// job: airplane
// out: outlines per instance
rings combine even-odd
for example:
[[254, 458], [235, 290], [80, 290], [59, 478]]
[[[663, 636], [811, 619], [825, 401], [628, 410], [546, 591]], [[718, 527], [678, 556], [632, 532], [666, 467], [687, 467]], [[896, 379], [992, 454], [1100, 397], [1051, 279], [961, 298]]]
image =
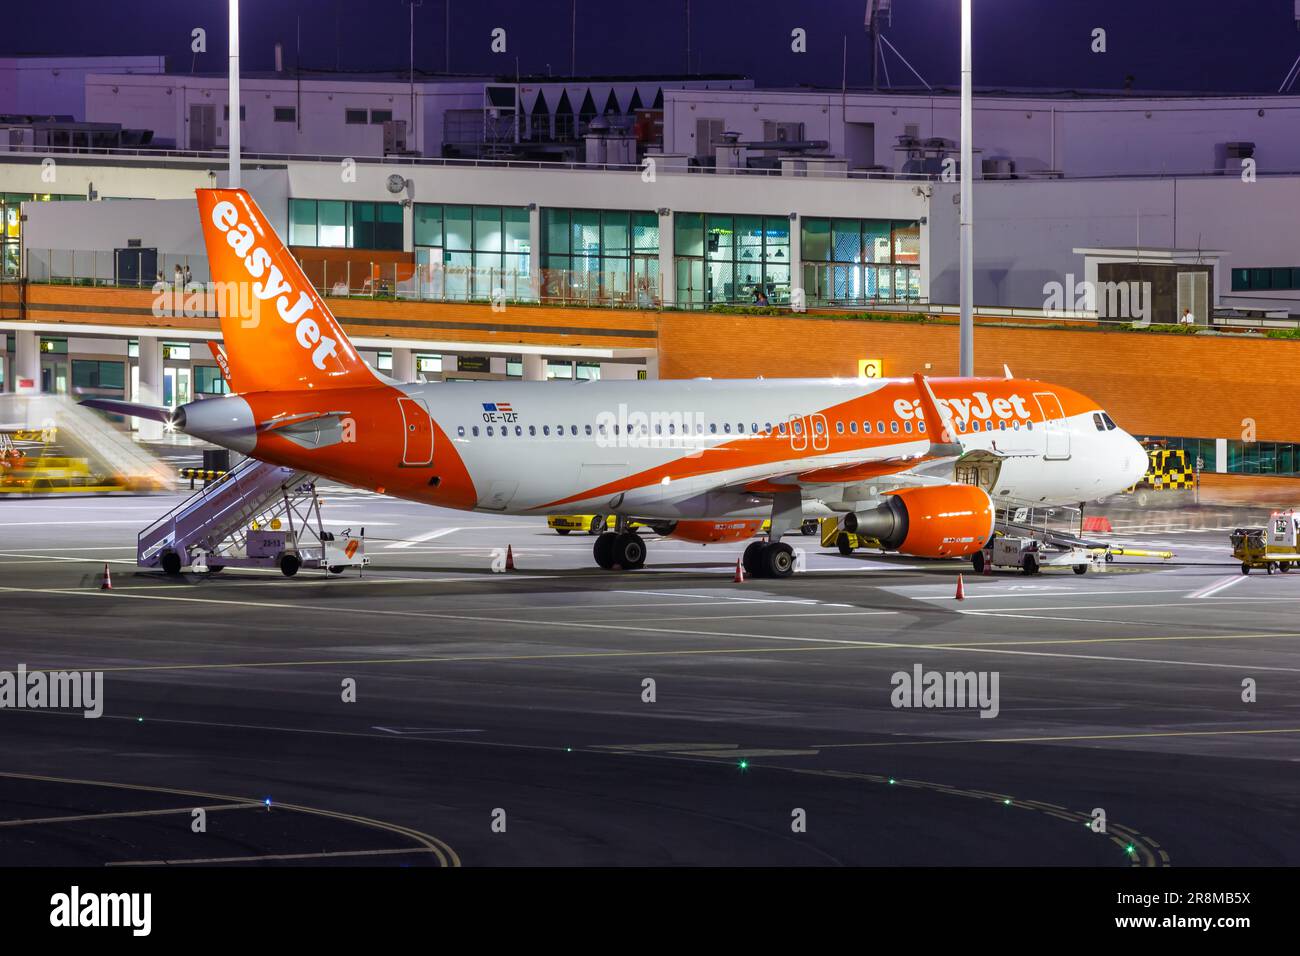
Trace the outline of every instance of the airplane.
[[222, 367], [233, 393], [168, 409], [97, 397], [82, 403], [105, 411], [163, 421], [172, 429], [262, 460], [397, 497], [454, 509], [521, 515], [599, 513], [613, 516], [613, 527], [595, 539], [593, 557], [602, 569], [635, 570], [646, 563], [646, 543], [628, 524], [640, 520], [666, 535], [700, 543], [744, 541], [769, 518], [769, 535], [748, 545], [742, 562], [752, 576], [787, 577], [795, 568], [794, 550], [781, 539], [809, 517], [836, 515], [843, 530], [876, 539], [885, 550], [918, 557], [961, 557], [982, 549], [993, 533], [996, 505], [1076, 503], [1120, 492], [1138, 481], [1148, 465], [1144, 449], [1092, 400], [1069, 388], [1011, 376], [984, 378], [683, 380], [400, 383], [366, 364], [247, 190], [197, 189], [197, 199], [224, 344]]

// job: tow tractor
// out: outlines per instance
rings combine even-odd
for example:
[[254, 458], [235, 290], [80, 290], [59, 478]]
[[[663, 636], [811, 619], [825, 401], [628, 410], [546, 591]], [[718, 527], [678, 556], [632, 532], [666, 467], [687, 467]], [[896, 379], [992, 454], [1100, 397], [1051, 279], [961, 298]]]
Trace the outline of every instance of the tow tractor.
[[1300, 517], [1293, 508], [1283, 511], [1273, 512], [1266, 528], [1238, 528], [1230, 534], [1234, 557], [1241, 561], [1241, 571], [1244, 575], [1257, 568], [1264, 568], [1268, 574], [1289, 572], [1300, 560]]

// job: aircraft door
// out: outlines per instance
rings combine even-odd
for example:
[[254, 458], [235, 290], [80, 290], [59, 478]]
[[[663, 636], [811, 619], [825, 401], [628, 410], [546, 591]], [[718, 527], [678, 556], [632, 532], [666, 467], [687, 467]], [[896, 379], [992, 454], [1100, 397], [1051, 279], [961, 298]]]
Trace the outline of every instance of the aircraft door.
[[403, 454], [401, 464], [406, 467], [419, 467], [431, 465], [433, 458], [433, 435], [431, 419], [426, 404], [421, 400], [401, 396], [398, 401], [403, 421]]
[[1045, 443], [1044, 460], [1068, 459], [1071, 455], [1071, 444], [1070, 433], [1059, 398], [1053, 392], [1035, 392], [1034, 398], [1044, 418], [1045, 434]]

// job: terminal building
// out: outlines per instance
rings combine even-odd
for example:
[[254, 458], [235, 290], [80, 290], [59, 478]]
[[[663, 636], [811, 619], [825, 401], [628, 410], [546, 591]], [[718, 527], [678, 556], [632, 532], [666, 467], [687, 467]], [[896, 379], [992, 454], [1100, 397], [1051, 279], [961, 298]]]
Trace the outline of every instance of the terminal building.
[[[775, 376], [956, 371], [958, 97], [950, 90], [867, 91], [758, 88], [744, 76], [523, 77], [297, 74], [283, 69], [244, 78], [241, 103], [242, 179], [370, 362], [404, 380]], [[1277, 401], [1253, 402], [1232, 382], [1300, 360], [1300, 135], [1300, 97], [979, 90], [974, 106], [976, 371], [1001, 375], [1002, 365], [1099, 396], [1130, 431], [1182, 443], [1211, 470], [1298, 474], [1300, 387], [1280, 382]], [[192, 190], [225, 183], [229, 123], [225, 77], [170, 73], [158, 56], [62, 60], [0, 60], [0, 264], [0, 376], [4, 390], [106, 395], [175, 405], [225, 389], [208, 344], [221, 336], [202, 289], [209, 275]], [[1193, 398], [1202, 389], [1217, 396], [1211, 409]]]

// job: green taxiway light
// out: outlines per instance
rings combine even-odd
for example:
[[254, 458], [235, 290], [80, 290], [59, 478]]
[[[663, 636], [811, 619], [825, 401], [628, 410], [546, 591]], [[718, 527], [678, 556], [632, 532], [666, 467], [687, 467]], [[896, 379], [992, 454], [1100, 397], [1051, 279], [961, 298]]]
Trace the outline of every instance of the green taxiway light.
[[1012, 800], [1008, 798], [1003, 800], [1003, 804], [1007, 806], [1011, 805], [1012, 801]]
[[888, 781], [889, 785], [894, 785], [896, 782], [895, 778], [890, 777]]
[[741, 771], [746, 771], [749, 765], [747, 760], [743, 759], [739, 761], [738, 766]]
[[1125, 848], [1125, 852], [1132, 855], [1135, 851], [1135, 846], [1130, 843]]

